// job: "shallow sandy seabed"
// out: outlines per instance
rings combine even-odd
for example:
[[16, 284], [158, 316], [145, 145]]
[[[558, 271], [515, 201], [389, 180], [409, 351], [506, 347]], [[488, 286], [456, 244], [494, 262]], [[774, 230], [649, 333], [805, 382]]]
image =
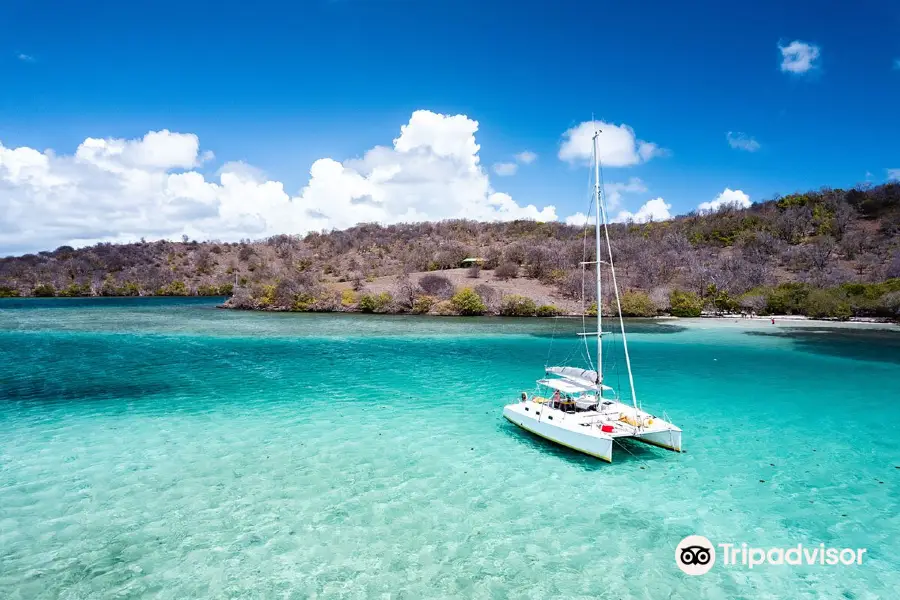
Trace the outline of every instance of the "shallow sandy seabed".
[[[501, 418], [502, 406], [532, 387], [548, 362], [581, 363], [580, 320], [410, 317], [252, 313], [214, 310], [212, 300], [136, 299], [10, 303], [0, 320], [0, 598], [12, 600], [142, 598], [536, 599], [883, 599], [896, 597], [900, 503], [900, 405], [895, 401], [900, 372], [900, 335], [846, 324], [715, 319], [635, 319], [626, 325], [640, 403], [684, 428], [686, 454], [626, 442], [615, 449], [613, 465], [582, 456], [527, 435]], [[687, 577], [674, 565], [675, 546], [688, 534], [702, 534], [712, 541], [774, 548], [806, 544], [869, 549], [860, 566], [732, 568], [719, 563], [704, 577]], [[606, 355], [609, 383], [627, 391], [621, 353], [613, 345]]]

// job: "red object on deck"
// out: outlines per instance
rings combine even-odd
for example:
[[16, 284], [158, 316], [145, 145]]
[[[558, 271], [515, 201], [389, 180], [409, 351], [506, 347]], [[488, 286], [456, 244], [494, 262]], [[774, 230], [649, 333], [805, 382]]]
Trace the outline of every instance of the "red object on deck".
[[614, 431], [614, 427], [611, 425], [602, 425], [601, 430], [601, 431], [606, 433], [610, 433]]

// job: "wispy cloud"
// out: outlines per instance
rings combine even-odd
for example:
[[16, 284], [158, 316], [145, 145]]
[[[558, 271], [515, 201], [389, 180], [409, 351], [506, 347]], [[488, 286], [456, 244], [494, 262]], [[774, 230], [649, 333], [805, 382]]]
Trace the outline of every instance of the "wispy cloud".
[[887, 176], [888, 180], [900, 181], [900, 168], [894, 168], [890, 169], [887, 169]]
[[821, 51], [819, 46], [798, 40], [795, 40], [786, 46], [778, 45], [782, 55], [781, 71], [797, 74], [804, 74], [817, 67], [816, 61], [820, 57]]
[[647, 191], [648, 189], [644, 182], [640, 178], [632, 177], [626, 182], [613, 182], [605, 184], [604, 188], [608, 209], [611, 210], [618, 208], [621, 204], [623, 194], [630, 193], [642, 193]]
[[525, 164], [530, 164], [534, 162], [537, 158], [537, 154], [533, 152], [527, 150], [515, 155], [515, 159], [518, 163]]
[[499, 176], [511, 176], [515, 174], [518, 169], [518, 165], [515, 163], [495, 163], [492, 168], [495, 173]]
[[19, 60], [23, 62], [27, 62], [31, 63], [36, 62], [36, 58], [33, 56], [28, 54], [22, 53], [17, 53], [17, 55], [16, 55]]
[[742, 132], [732, 132], [728, 131], [726, 135], [727, 141], [732, 148], [751, 152], [759, 150], [761, 146], [754, 138]]
[[534, 162], [537, 158], [537, 154], [527, 150], [514, 155], [514, 162], [504, 162], [494, 163], [492, 166], [493, 172], [499, 176], [511, 176], [516, 174], [520, 165], [528, 165]]

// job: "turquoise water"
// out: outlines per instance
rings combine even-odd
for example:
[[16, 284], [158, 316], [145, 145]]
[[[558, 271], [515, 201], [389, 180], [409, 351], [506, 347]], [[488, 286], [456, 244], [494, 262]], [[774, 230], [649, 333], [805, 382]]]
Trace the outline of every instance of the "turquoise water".
[[[245, 313], [216, 310], [211, 299], [0, 300], [0, 598], [848, 598], [894, 598], [900, 579], [900, 333], [751, 324], [751, 331], [711, 324], [632, 323], [629, 339], [643, 407], [663, 411], [684, 428], [687, 453], [680, 455], [633, 443], [617, 449], [611, 466], [548, 444], [504, 422], [501, 406], [531, 387], [547, 362], [578, 354], [577, 323], [560, 320], [471, 319]], [[719, 568], [693, 579], [675, 568], [674, 549], [680, 539], [693, 532], [719, 542], [772, 546], [866, 547], [866, 562], [857, 566]]]

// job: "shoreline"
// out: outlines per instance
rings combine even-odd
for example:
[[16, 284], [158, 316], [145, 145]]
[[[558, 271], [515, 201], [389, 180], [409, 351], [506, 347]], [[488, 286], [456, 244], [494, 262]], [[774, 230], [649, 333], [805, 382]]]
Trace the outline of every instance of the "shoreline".
[[[853, 317], [846, 320], [816, 319], [801, 315], [771, 315], [767, 316], [711, 315], [707, 314], [699, 317], [680, 317], [669, 315], [660, 315], [653, 317], [626, 317], [627, 320], [638, 320], [676, 323], [681, 326], [695, 328], [732, 327], [746, 325], [755, 329], [759, 326], [772, 326], [784, 325], [795, 327], [854, 329], [875, 329], [900, 331], [900, 321], [875, 318]], [[371, 315], [405, 317], [479, 318], [530, 319], [581, 319], [581, 314], [569, 314], [550, 316], [508, 316], [491, 314], [467, 316], [457, 315], [419, 314], [404, 312], [366, 312], [352, 309], [333, 311], [301, 311], [262, 309], [247, 309], [228, 306], [226, 302], [214, 305], [216, 309], [240, 312], [261, 313], [337, 314]], [[19, 301], [115, 300], [166, 299], [220, 299], [224, 296], [169, 296], [147, 295], [145, 296], [102, 296], [46, 297], [22, 296], [0, 298], [0, 306], [4, 300]]]
[[[742, 317], [738, 315], [723, 315], [719, 316], [705, 315], [698, 317], [680, 317], [669, 315], [659, 315], [654, 317], [625, 317], [626, 321], [631, 320], [652, 321], [677, 323], [682, 326], [698, 328], [707, 325], [714, 327], [731, 327], [742, 324], [750, 325], [771, 326], [773, 318], [776, 325], [787, 325], [801, 327], [815, 327], [875, 329], [894, 330], [900, 331], [900, 322], [883, 319], [854, 317], [846, 320], [816, 319], [801, 315], [781, 315]], [[405, 312], [369, 312], [357, 310], [321, 311], [298, 311], [274, 309], [255, 309], [235, 308], [223, 304], [215, 306], [217, 309], [258, 313], [337, 314], [347, 314], [373, 316], [453, 318], [497, 318], [523, 320], [542, 319], [553, 319], [574, 320], [583, 318], [581, 314], [568, 314], [549, 316], [515, 316], [491, 314], [476, 315], [438, 314], [428, 313], [420, 314]]]

